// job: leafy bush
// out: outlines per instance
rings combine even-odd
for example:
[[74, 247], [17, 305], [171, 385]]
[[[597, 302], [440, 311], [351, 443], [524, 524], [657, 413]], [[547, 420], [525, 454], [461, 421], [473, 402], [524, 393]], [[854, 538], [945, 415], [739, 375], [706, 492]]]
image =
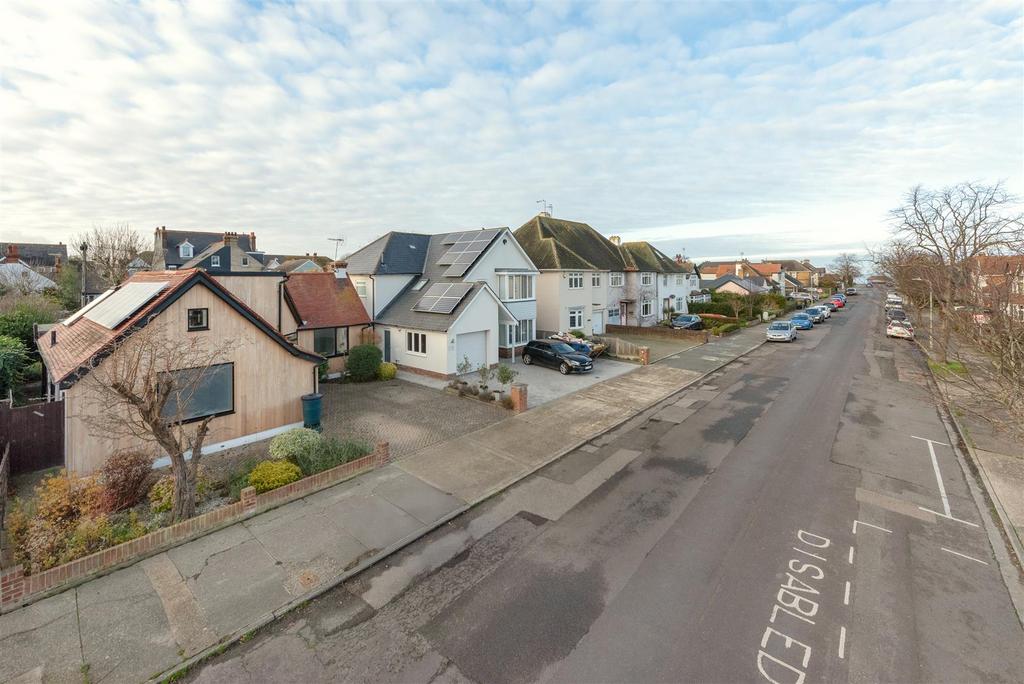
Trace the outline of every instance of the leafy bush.
[[25, 382], [40, 381], [43, 375], [43, 369], [41, 361], [37, 361], [27, 365], [24, 369], [23, 375], [23, 379]]
[[298, 466], [286, 460], [268, 460], [258, 463], [249, 475], [249, 485], [253, 487], [257, 493], [263, 493], [291, 483], [301, 478], [302, 474]]
[[7, 295], [0, 307], [0, 336], [10, 336], [21, 340], [28, 350], [35, 350], [35, 341], [33, 333], [33, 325], [37, 323], [50, 323], [56, 321], [59, 311], [59, 307], [51, 301], [40, 295], [17, 296]]
[[107, 512], [114, 512], [130, 508], [145, 498], [153, 479], [152, 464], [153, 458], [141, 452], [123, 451], [114, 454], [106, 460], [101, 470], [101, 479], [103, 486], [103, 509]]
[[49, 568], [70, 559], [69, 543], [72, 536], [83, 519], [101, 515], [103, 489], [96, 478], [69, 475], [63, 470], [57, 474], [47, 477], [35, 489], [35, 511], [29, 511], [18, 505], [14, 512], [26, 515], [28, 520], [14, 520], [12, 535], [17, 541], [19, 548], [16, 554], [32, 572]]
[[506, 364], [502, 364], [498, 366], [496, 375], [500, 384], [507, 385], [513, 382], [515, 378], [519, 373]]
[[347, 369], [352, 379], [358, 382], [368, 382], [376, 379], [382, 362], [382, 352], [376, 345], [364, 344], [351, 349], [348, 360]]
[[332, 437], [325, 437], [320, 440], [315, 449], [301, 457], [288, 460], [298, 466], [304, 476], [308, 476], [360, 458], [370, 453], [372, 449], [367, 443], [357, 440], [342, 440]]
[[241, 490], [249, 486], [249, 475], [257, 463], [256, 459], [249, 458], [245, 461], [240, 468], [233, 471], [230, 475], [227, 482], [227, 495], [234, 501], [239, 501], [241, 494]]
[[696, 314], [709, 313], [722, 315], [732, 317], [734, 314], [732, 307], [725, 301], [713, 301], [709, 303], [692, 303], [688, 305], [689, 313]]
[[380, 365], [378, 372], [378, 376], [380, 380], [387, 381], [394, 379], [397, 374], [397, 366], [393, 363], [385, 362]]
[[297, 459], [304, 458], [314, 453], [321, 440], [320, 434], [314, 430], [306, 428], [294, 428], [275, 437], [271, 440], [269, 450], [270, 456], [275, 459], [285, 459], [297, 463]]
[[728, 323], [715, 328], [715, 335], [724, 335], [730, 333], [743, 327], [741, 324], [735, 323]]
[[153, 513], [160, 513], [172, 510], [175, 486], [173, 476], [169, 475], [163, 475], [152, 486], [149, 491], [148, 496], [150, 503], [150, 508]]
[[585, 339], [585, 335], [583, 331], [578, 329], [569, 330], [569, 334], [578, 339]]
[[8, 389], [15, 389], [19, 387], [23, 380], [24, 371], [30, 360], [27, 347], [20, 339], [7, 335], [0, 335], [0, 393], [6, 398]]

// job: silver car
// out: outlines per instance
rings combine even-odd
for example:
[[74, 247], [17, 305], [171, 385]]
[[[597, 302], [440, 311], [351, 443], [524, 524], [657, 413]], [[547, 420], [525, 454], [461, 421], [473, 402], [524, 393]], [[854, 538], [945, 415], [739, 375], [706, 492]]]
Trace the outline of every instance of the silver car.
[[768, 327], [766, 333], [766, 337], [768, 341], [774, 341], [793, 342], [797, 337], [798, 333], [795, 325], [789, 321], [774, 321]]

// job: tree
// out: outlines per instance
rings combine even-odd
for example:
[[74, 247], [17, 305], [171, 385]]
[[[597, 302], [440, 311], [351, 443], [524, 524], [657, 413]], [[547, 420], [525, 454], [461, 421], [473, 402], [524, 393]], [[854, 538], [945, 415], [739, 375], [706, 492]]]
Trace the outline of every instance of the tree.
[[[175, 487], [171, 516], [174, 522], [193, 517], [201, 453], [212, 416], [195, 421], [188, 420], [188, 410], [194, 398], [210, 378], [212, 367], [226, 359], [234, 344], [209, 345], [201, 336], [185, 340], [155, 321], [115, 344], [108, 355], [91, 363], [91, 371], [85, 379], [87, 390], [96, 400], [97, 411], [84, 417], [93, 435], [99, 437], [132, 437], [147, 442], [155, 442], [170, 458]], [[184, 454], [191, 452], [188, 461]]]
[[57, 318], [59, 311], [59, 307], [49, 299], [41, 295], [33, 295], [21, 296], [9, 293], [0, 297], [0, 335], [10, 336], [21, 340], [30, 354], [35, 355], [36, 351], [34, 332], [34, 325], [54, 322]]
[[127, 265], [144, 249], [146, 243], [142, 236], [126, 223], [116, 223], [110, 226], [95, 226], [88, 231], [74, 237], [72, 245], [82, 259], [81, 245], [86, 245], [87, 249], [84, 257], [96, 270], [97, 274], [113, 285], [119, 283], [128, 275]]
[[0, 335], [0, 401], [7, 399], [11, 392], [17, 392], [20, 386], [24, 369], [31, 361], [26, 347], [22, 341], [16, 337]]
[[861, 260], [857, 255], [845, 252], [839, 254], [834, 262], [830, 266], [831, 271], [838, 276], [842, 284], [848, 287], [852, 286], [856, 277], [862, 276], [862, 270], [859, 264]]

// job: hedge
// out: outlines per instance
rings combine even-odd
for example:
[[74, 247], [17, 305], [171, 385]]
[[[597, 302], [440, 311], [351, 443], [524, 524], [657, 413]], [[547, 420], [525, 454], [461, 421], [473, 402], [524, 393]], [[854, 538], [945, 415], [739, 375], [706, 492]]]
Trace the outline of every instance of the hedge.
[[367, 382], [377, 379], [380, 366], [382, 362], [382, 352], [376, 345], [367, 344], [357, 346], [351, 349], [347, 365], [347, 369], [352, 379], [358, 382]]
[[723, 315], [733, 317], [733, 309], [729, 304], [722, 302], [711, 302], [709, 303], [694, 303], [688, 304], [688, 312], [694, 314], [709, 313]]

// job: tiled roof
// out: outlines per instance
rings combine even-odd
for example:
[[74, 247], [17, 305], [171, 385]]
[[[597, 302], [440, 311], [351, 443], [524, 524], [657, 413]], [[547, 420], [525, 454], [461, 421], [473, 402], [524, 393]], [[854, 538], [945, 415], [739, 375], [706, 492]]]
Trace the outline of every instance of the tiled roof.
[[[300, 350], [289, 342], [267, 322], [203, 271], [192, 269], [167, 271], [144, 271], [132, 275], [124, 283], [169, 282], [168, 287], [111, 330], [82, 315], [69, 325], [58, 323], [37, 339], [37, 347], [53, 380], [59, 383], [71, 380], [82, 371], [87, 371], [89, 362], [95, 357], [109, 350], [116, 341], [149, 322], [151, 315], [155, 317], [172, 301], [194, 284], [200, 282], [294, 355], [318, 362], [322, 358]], [[51, 344], [51, 336], [55, 336], [55, 344]]]
[[[191, 259], [182, 259], [179, 255], [178, 246], [187, 240], [193, 247], [193, 254], [198, 255], [213, 244], [223, 242], [224, 232], [181, 231], [175, 230], [166, 230], [166, 237], [164, 258], [166, 266], [174, 265], [180, 268]], [[238, 233], [238, 247], [247, 253], [253, 251], [249, 233]]]
[[515, 231], [514, 235], [524, 250], [537, 267], [542, 270], [563, 270], [570, 269], [612, 271], [626, 271], [626, 264], [618, 247], [588, 224], [554, 218], [549, 216], [537, 215]]
[[1008, 272], [1012, 273], [1019, 269], [1024, 269], [1024, 256], [981, 255], [975, 258], [978, 270], [982, 275], [1000, 275]]
[[324, 272], [292, 273], [284, 283], [286, 301], [298, 320], [300, 329], [309, 329], [370, 324], [371, 320], [350, 281], [346, 278], [338, 278], [334, 273]]
[[[30, 266], [35, 267], [43, 266], [50, 267], [55, 266], [55, 255], [60, 256], [61, 262], [66, 265], [68, 261], [67, 245], [63, 243], [52, 244], [44, 243], [15, 243], [18, 248], [18, 255], [20, 259]], [[0, 261], [7, 254], [9, 242], [0, 242]]]
[[626, 266], [626, 270], [663, 273], [687, 273], [692, 271], [684, 264], [679, 264], [649, 243], [641, 241], [621, 243], [620, 251]]

